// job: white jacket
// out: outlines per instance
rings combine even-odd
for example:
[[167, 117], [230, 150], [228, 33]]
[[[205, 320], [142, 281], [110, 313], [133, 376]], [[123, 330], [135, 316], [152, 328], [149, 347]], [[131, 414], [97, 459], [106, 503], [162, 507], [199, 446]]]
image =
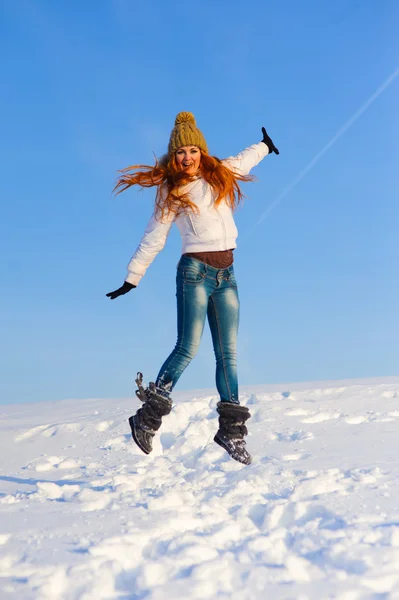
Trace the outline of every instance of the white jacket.
[[[125, 281], [137, 286], [149, 266], [157, 255], [163, 248], [172, 225], [174, 221], [180, 232], [182, 243], [182, 254], [189, 252], [220, 251], [236, 248], [236, 241], [238, 233], [234, 220], [232, 210], [223, 200], [216, 209], [214, 203], [217, 195], [212, 188], [201, 176], [184, 186], [184, 193], [189, 192], [190, 198], [200, 210], [198, 214], [188, 211], [183, 212], [178, 215], [172, 214], [160, 221], [156, 216], [156, 209], [150, 219], [143, 236], [135, 252], [128, 265], [128, 274]], [[262, 141], [247, 148], [237, 155], [223, 160], [223, 164], [235, 172], [245, 175], [265, 157], [269, 152], [267, 145]]]

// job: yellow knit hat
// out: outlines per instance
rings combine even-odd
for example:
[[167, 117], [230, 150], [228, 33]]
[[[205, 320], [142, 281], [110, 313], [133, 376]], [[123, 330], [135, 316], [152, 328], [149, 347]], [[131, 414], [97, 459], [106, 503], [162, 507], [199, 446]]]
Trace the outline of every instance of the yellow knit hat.
[[196, 122], [193, 114], [189, 112], [180, 112], [176, 117], [175, 122], [175, 126], [171, 134], [168, 149], [168, 154], [171, 155], [182, 146], [187, 146], [191, 145], [196, 146], [207, 153], [208, 153], [208, 148], [204, 137], [201, 131], [196, 126]]

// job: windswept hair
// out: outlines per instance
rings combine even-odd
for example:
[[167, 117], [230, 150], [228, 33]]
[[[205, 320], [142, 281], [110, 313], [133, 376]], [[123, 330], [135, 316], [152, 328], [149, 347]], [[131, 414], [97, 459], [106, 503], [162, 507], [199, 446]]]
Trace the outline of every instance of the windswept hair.
[[[189, 192], [185, 191], [184, 186], [196, 178], [186, 173], [179, 168], [174, 154], [169, 157], [165, 154], [154, 166], [142, 165], [133, 165], [119, 171], [121, 174], [113, 191], [119, 194], [134, 184], [146, 188], [157, 186], [156, 203], [161, 219], [172, 212], [176, 214], [187, 209], [198, 213], [198, 206], [190, 199]], [[241, 175], [231, 170], [226, 166], [217, 157], [213, 157], [201, 150], [201, 159], [199, 169], [203, 178], [207, 181], [216, 193], [215, 208], [224, 200], [234, 211], [244, 197], [238, 182], [254, 181], [254, 177], [249, 175]]]

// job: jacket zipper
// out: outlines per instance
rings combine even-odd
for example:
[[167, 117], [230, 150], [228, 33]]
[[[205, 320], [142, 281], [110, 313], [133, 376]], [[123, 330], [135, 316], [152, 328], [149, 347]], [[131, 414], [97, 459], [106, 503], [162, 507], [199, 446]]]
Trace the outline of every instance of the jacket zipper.
[[224, 236], [224, 243], [225, 249], [227, 249], [226, 246], [227, 246], [226, 229], [223, 219], [219, 212], [217, 208], [215, 209], [221, 222], [223, 230]]
[[[224, 244], [225, 248], [227, 246], [227, 242], [226, 229], [224, 221], [222, 217], [217, 209], [215, 209], [222, 226], [224, 239]], [[190, 214], [187, 213], [188, 218], [192, 229], [194, 234], [198, 237], [198, 234]]]
[[195, 235], [199, 235], [198, 234], [195, 228], [191, 217], [190, 214], [187, 214], [189, 221], [190, 221], [191, 227]]

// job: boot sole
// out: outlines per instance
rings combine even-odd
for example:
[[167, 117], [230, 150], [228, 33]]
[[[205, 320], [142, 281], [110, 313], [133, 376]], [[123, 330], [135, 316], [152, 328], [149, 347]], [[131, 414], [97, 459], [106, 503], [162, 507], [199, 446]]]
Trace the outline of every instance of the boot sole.
[[246, 465], [250, 465], [252, 462], [252, 457], [249, 457], [249, 460], [241, 460], [239, 456], [236, 457], [231, 454], [230, 453], [227, 446], [226, 446], [220, 438], [219, 439], [217, 435], [215, 435], [214, 440], [217, 444], [225, 450], [233, 460], [235, 460], [240, 463]]
[[149, 451], [143, 447], [139, 441], [136, 436], [134, 420], [134, 416], [131, 416], [128, 421], [131, 428], [132, 437], [137, 446], [141, 449], [143, 453], [147, 455], [151, 453]]

